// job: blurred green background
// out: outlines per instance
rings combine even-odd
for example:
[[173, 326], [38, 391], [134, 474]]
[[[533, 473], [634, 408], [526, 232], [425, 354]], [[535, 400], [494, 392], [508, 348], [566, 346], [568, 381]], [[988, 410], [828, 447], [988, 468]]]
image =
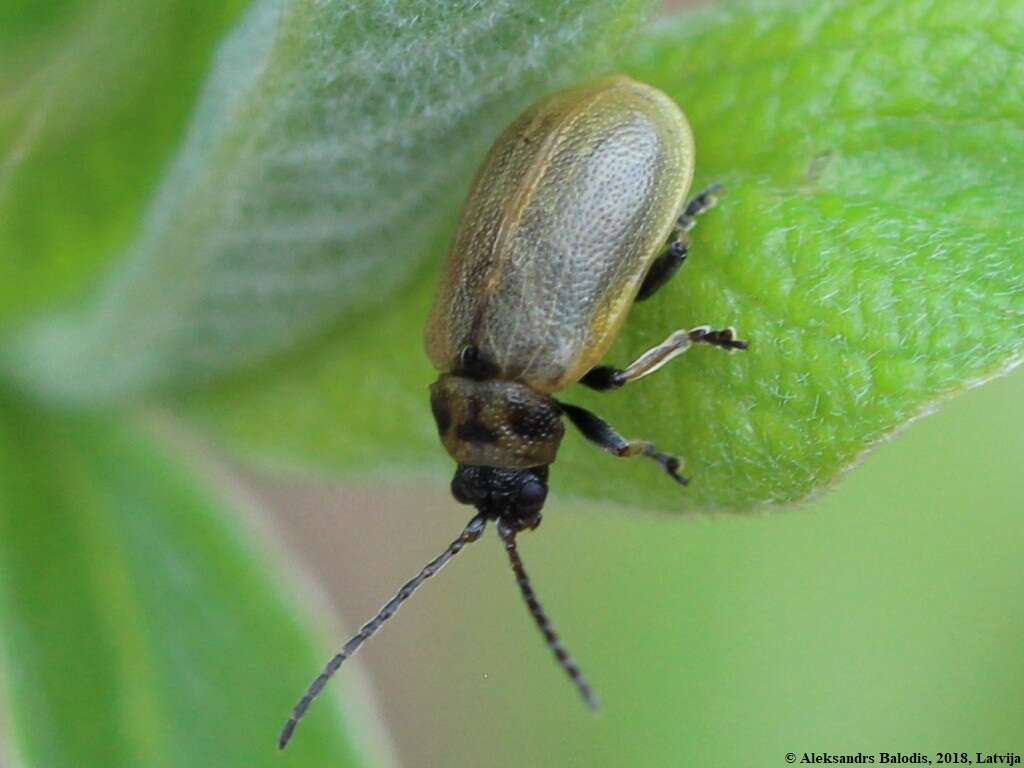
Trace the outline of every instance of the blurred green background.
[[[520, 544], [540, 599], [603, 702], [596, 716], [583, 708], [530, 623], [494, 533], [464, 552], [343, 670], [282, 755], [273, 746], [288, 709], [334, 648], [460, 530], [468, 516], [447, 494], [451, 466], [436, 445], [420, 380], [428, 371], [417, 351], [423, 302], [472, 167], [506, 119], [538, 94], [610, 67], [640, 34], [630, 65], [695, 95], [692, 117], [711, 164], [742, 183], [695, 237], [707, 240], [664, 302], [637, 313], [623, 345], [664, 333], [681, 299], [765, 321], [758, 362], [686, 360], [649, 387], [602, 396], [625, 431], [643, 423], [679, 433], [689, 374], [722, 405], [706, 453], [691, 433], [672, 436], [707, 479], [686, 497], [734, 506], [758, 498], [789, 498], [830, 478], [839, 464], [934, 398], [1020, 357], [1020, 169], [1024, 2], [741, 0], [726, 15], [677, 16], [649, 38], [642, 19], [695, 3], [349, 1], [65, 0], [0, 4], [0, 756], [9, 768], [345, 766], [780, 766], [786, 753], [1024, 752], [1024, 519], [1024, 372], [1012, 373], [942, 402], [809, 501], [740, 514], [667, 515], [675, 500], [642, 469], [568, 440], [541, 528]], [[790, 294], [784, 283], [719, 290], [720, 276], [770, 273], [780, 254], [837, 252], [871, 266], [872, 253], [923, 256], [920, 297], [902, 282], [918, 268], [910, 258], [849, 274], [822, 259], [819, 289]], [[685, 74], [699, 56], [721, 61], [722, 89], [706, 94]], [[826, 396], [818, 425], [807, 402], [793, 402], [808, 379]], [[757, 406], [775, 433], [744, 433], [742, 417]], [[771, 346], [776, 328], [820, 342]], [[841, 367], [860, 356], [879, 365], [862, 387], [863, 370]], [[911, 114], [872, 112], [875, 100]], [[728, 483], [759, 475], [731, 496]], [[847, 51], [848, 37], [875, 45]]]

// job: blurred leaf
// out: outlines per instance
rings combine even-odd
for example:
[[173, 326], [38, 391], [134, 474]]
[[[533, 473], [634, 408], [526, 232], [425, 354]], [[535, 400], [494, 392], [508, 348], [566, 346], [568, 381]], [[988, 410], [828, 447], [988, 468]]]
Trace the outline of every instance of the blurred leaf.
[[[554, 471], [556, 487], [582, 497], [676, 510], [697, 507], [746, 508], [758, 503], [792, 501], [826, 485], [873, 445], [947, 396], [1017, 364], [1024, 344], [1024, 166], [1017, 159], [1024, 154], [1024, 6], [1012, 0], [969, 6], [955, 0], [912, 1], [748, 2], [679, 17], [658, 29], [631, 58], [625, 71], [665, 89], [685, 107], [698, 139], [698, 185], [721, 180], [728, 188], [719, 208], [702, 218], [686, 268], [657, 297], [637, 307], [608, 360], [620, 366], [680, 326], [736, 324], [752, 348], [734, 356], [697, 348], [656, 375], [610, 395], [572, 389], [563, 398], [592, 407], [629, 435], [646, 437], [688, 458], [693, 485], [682, 492], [647, 462], [618, 462], [570, 434]], [[431, 268], [406, 292], [313, 351], [284, 365], [192, 397], [194, 413], [244, 454], [350, 472], [399, 467], [415, 472], [451, 470], [436, 439], [425, 392], [434, 375], [421, 352], [421, 332], [435, 279]], [[437, 264], [445, 245], [439, 237], [434, 244]]]
[[17, 1], [0, 9], [0, 329], [6, 329], [29, 312], [80, 298], [98, 271], [134, 236], [145, 201], [180, 138], [216, 42], [247, 0], [137, 0], [129, 4], [112, 0], [36, 2]]
[[18, 344], [11, 363], [24, 384], [46, 396], [68, 400], [108, 399], [144, 388], [192, 380], [259, 361], [312, 336], [346, 313], [390, 294], [424, 256], [423, 241], [443, 226], [457, 191], [483, 149], [514, 111], [552, 82], [566, 82], [592, 66], [632, 23], [649, 0], [613, 4], [562, 0], [352, 2], [304, 0], [257, 0], [220, 50], [183, 147], [152, 202], [138, 237], [88, 312], [36, 326]]
[[44, 35], [58, 27], [70, 16], [90, 0], [49, 0], [43, 4], [35, 0], [7, 0], [0, 8], [0, 42], [4, 43], [3, 54], [9, 54], [10, 48], [18, 45], [37, 36]]
[[237, 518], [224, 515], [224, 498], [177, 465], [139, 429], [93, 418], [70, 422], [23, 412], [9, 401], [0, 401], [0, 636], [13, 739], [25, 765], [64, 768], [131, 766], [351, 766], [364, 765], [338, 710], [325, 701], [310, 718], [283, 764], [276, 748], [276, 735], [300, 690], [322, 662], [322, 651], [292, 607], [301, 598], [283, 593], [267, 555]]

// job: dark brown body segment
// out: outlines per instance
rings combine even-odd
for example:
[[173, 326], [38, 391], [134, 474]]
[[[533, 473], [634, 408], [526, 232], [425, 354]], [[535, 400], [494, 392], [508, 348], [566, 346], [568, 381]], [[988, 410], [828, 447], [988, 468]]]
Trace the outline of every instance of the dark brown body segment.
[[426, 332], [426, 350], [437, 371], [453, 371], [461, 351], [471, 345], [497, 366], [496, 378], [521, 382], [542, 393], [553, 393], [578, 380], [603, 357], [625, 319], [652, 261], [656, 258], [680, 213], [692, 179], [694, 156], [693, 136], [679, 107], [660, 91], [620, 76], [583, 88], [557, 93], [522, 114], [495, 143], [473, 185], [443, 271]]
[[547, 465], [554, 462], [564, 431], [561, 409], [553, 399], [518, 383], [498, 380], [478, 381], [444, 374], [431, 387], [431, 405], [440, 438], [448, 453], [460, 464], [522, 468]]

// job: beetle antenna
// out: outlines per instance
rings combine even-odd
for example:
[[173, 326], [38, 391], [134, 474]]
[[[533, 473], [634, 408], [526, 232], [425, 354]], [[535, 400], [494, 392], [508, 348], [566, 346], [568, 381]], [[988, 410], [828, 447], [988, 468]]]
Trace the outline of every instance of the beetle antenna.
[[595, 710], [599, 707], [598, 699], [576, 663], [565, 649], [537, 598], [518, 552], [515, 538], [518, 530], [499, 521], [498, 528], [499, 534], [502, 539], [521, 592], [531, 614], [562, 669], [566, 672], [589, 707]]
[[320, 675], [313, 680], [305, 694], [295, 706], [279, 737], [278, 745], [283, 751], [291, 738], [296, 726], [312, 702], [319, 694], [344, 661], [357, 651], [359, 647], [377, 631], [383, 623], [394, 615], [400, 607], [424, 581], [434, 575], [468, 544], [477, 541], [483, 533], [487, 519], [481, 514], [474, 517], [446, 550], [426, 565], [416, 576], [401, 587], [393, 598], [382, 607], [375, 617], [365, 624], [326, 665]]

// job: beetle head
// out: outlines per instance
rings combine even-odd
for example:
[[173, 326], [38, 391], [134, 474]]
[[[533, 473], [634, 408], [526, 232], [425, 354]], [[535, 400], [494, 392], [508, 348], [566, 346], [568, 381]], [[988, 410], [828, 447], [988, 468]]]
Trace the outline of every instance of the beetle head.
[[480, 513], [490, 519], [500, 520], [516, 530], [536, 528], [540, 524], [542, 510], [547, 494], [548, 466], [542, 466], [523, 469], [516, 469], [460, 464], [451, 483], [451, 490], [455, 499], [461, 503], [474, 505]]

